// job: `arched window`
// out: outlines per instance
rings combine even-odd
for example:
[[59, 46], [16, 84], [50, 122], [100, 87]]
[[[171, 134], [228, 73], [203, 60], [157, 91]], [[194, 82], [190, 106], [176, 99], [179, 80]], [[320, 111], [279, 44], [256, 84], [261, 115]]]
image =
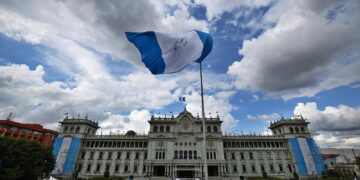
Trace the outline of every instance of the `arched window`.
[[87, 134], [90, 134], [90, 127], [87, 131]]
[[187, 151], [184, 151], [184, 159], [187, 159]]
[[211, 127], [209, 126], [207, 126], [207, 132], [211, 132]]
[[179, 159], [183, 159], [183, 151], [180, 151], [179, 154]]
[[301, 127], [301, 133], [305, 133], [305, 128], [303, 127]]
[[299, 128], [297, 127], [295, 127], [295, 132], [298, 133], [299, 133]]
[[158, 127], [156, 126], [154, 126], [153, 131], [156, 132], [158, 131]]
[[76, 127], [75, 133], [79, 133], [80, 131], [80, 127]]
[[174, 155], [174, 159], [178, 159], [178, 151], [175, 151]]
[[70, 129], [70, 133], [74, 133], [74, 127], [71, 127]]
[[164, 132], [164, 126], [160, 126], [160, 132]]
[[166, 132], [170, 132], [170, 126], [166, 126]]
[[282, 135], [281, 129], [278, 130], [280, 136], [281, 133]]
[[290, 126], [289, 130], [292, 135], [294, 132], [293, 128], [291, 127]]
[[213, 128], [213, 132], [217, 132], [218, 131], [217, 126], [214, 126]]
[[68, 127], [65, 127], [64, 129], [64, 133], [67, 133], [68, 131]]

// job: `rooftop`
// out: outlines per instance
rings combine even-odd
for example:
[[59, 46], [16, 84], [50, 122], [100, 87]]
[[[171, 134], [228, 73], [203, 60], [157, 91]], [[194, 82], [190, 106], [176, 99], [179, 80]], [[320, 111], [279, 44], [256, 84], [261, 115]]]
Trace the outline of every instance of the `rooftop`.
[[42, 125], [38, 124], [25, 123], [21, 123], [13, 121], [6, 119], [8, 120], [0, 120], [0, 124], [3, 125], [12, 126], [16, 127], [30, 130], [40, 132], [46, 133], [57, 134], [57, 131], [52, 130], [44, 128], [43, 127]]
[[82, 123], [87, 124], [96, 128], [99, 128], [98, 121], [93, 120], [86, 118], [88, 117], [82, 118], [79, 117], [75, 118], [74, 116], [71, 118], [70, 118], [67, 116], [63, 119], [64, 120], [59, 123], [64, 124], [78, 123]]
[[310, 123], [300, 115], [301, 116], [295, 116], [291, 118], [283, 118], [283, 116], [280, 120], [276, 121], [270, 123], [270, 127], [269, 127], [270, 129], [275, 128], [282, 125], [306, 125]]

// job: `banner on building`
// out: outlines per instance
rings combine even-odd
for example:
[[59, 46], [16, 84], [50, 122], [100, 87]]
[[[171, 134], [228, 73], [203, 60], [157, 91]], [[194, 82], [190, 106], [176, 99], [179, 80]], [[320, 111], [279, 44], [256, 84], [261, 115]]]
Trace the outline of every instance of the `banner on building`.
[[56, 161], [55, 167], [52, 173], [53, 174], [70, 174], [73, 172], [75, 165], [76, 160], [76, 156], [79, 150], [80, 144], [80, 140], [79, 138], [69, 137], [57, 137], [55, 140], [53, 153], [55, 157]]
[[305, 138], [290, 138], [289, 140], [293, 156], [294, 156], [295, 164], [296, 164], [298, 173], [301, 175], [321, 174], [324, 170], [324, 165], [322, 157], [320, 151], [313, 138], [307, 137]]

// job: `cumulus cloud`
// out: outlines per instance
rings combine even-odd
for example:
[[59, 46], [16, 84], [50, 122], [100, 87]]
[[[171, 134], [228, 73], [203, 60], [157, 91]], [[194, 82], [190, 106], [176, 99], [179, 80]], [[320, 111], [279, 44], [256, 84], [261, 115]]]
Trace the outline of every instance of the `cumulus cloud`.
[[[209, 116], [216, 117], [218, 112], [219, 115], [221, 120], [223, 121], [222, 126], [222, 130], [228, 132], [229, 132], [240, 122], [234, 118], [231, 113], [231, 111], [233, 111], [235, 107], [231, 104], [230, 105], [229, 98], [236, 93], [234, 92], [236, 91], [222, 91], [224, 92], [220, 92], [210, 95], [208, 94], [204, 95], [205, 114], [208, 118]], [[187, 110], [196, 116], [197, 115], [202, 116], [201, 103], [201, 96], [198, 91], [195, 91], [194, 88], [190, 87], [185, 90], [185, 95], [187, 103]]]
[[337, 107], [328, 106], [323, 109], [325, 110], [318, 110], [316, 102], [309, 102], [307, 103], [298, 103], [294, 110], [294, 114], [298, 115], [300, 114], [305, 117], [311, 122], [310, 125], [311, 130], [316, 131], [345, 131], [360, 130], [359, 118], [360, 116], [360, 108], [354, 108], [344, 105], [340, 105]]
[[[360, 108], [354, 108], [344, 105], [340, 105], [336, 107], [328, 106], [322, 110], [318, 108], [316, 102], [309, 102], [307, 103], [299, 103], [294, 107], [293, 114], [296, 115], [301, 115], [305, 118], [310, 122], [309, 127], [311, 133], [312, 131], [312, 135], [320, 145], [322, 147], [353, 147], [360, 143], [360, 127], [359, 122], [360, 112]], [[277, 113], [273, 113], [270, 114], [246, 115], [247, 119], [252, 120], [257, 120], [264, 121], [267, 125], [264, 130], [262, 134], [268, 134], [267, 128], [271, 121], [279, 120], [282, 117]]]
[[317, 108], [317, 104], [314, 102], [309, 102], [307, 103], [298, 103], [294, 110], [294, 114], [300, 114], [304, 117], [307, 118], [310, 123], [309, 128], [314, 134], [315, 139], [320, 143], [322, 147], [352, 147], [360, 142], [360, 126], [359, 124], [360, 108], [354, 108], [344, 105], [340, 105], [337, 107], [328, 106], [321, 110]]
[[357, 131], [357, 133], [350, 136], [336, 133], [324, 132], [314, 135], [314, 139], [319, 143], [322, 148], [330, 147], [331, 148], [340, 148], [338, 147], [347, 148], [353, 148], [357, 146], [360, 142], [360, 131]]
[[50, 47], [54, 45], [53, 49], [57, 50], [56, 42], [59, 40], [65, 40], [72, 41], [82, 46], [89, 47], [99, 52], [111, 55], [116, 59], [127, 60], [135, 65], [139, 63], [139, 56], [133, 46], [128, 43], [124, 34], [125, 31], [144, 31], [151, 30], [175, 32], [184, 32], [191, 29], [198, 29], [207, 31], [207, 25], [205, 21], [197, 20], [189, 15], [186, 8], [177, 8], [171, 15], [166, 12], [167, 3], [164, 1], [150, 2], [152, 1], [139, 1], [135, 3], [132, 1], [108, 1], [104, 2], [94, 1], [25, 1], [7, 1], [0, 4], [0, 32], [11, 38], [22, 40], [35, 44], [42, 44]]
[[[140, 65], [138, 51], [125, 39], [124, 31], [142, 31], [153, 30], [157, 31], [182, 32], [192, 29], [208, 30], [206, 21], [196, 19], [190, 16], [185, 5], [186, 1], [177, 2], [173, 1], [159, 1], [155, 2], [143, 1], [135, 3], [131, 1], [108, 1], [104, 2], [92, 1], [31, 1], [26, 2], [18, 1], [7, 1], [0, 4], [0, 33], [10, 38], [32, 44], [41, 45], [38, 50], [43, 56], [43, 64], [68, 75], [69, 79], [64, 82], [56, 81], [46, 82], [43, 77], [47, 75], [42, 65], [31, 71], [27, 65], [12, 64], [5, 66], [0, 66], [0, 112], [6, 113], [15, 112], [17, 121], [41, 123], [53, 129], [57, 127], [57, 123], [66, 111], [70, 114], [89, 113], [89, 117], [101, 120], [106, 132], [112, 129], [124, 129], [132, 128], [143, 132], [147, 127], [143, 125], [149, 109], [161, 109], [175, 101], [181, 92], [180, 88], [191, 87], [197, 91], [198, 72], [183, 72], [181, 76], [153, 76]], [[116, 72], [116, 75], [112, 74], [113, 67], [108, 67], [105, 57], [109, 55], [113, 58], [106, 59], [117, 60], [124, 60], [133, 64], [133, 68], [141, 67], [136, 72], [130, 71], [130, 73]], [[212, 81], [206, 89], [210, 92], [234, 87], [221, 81], [221, 77], [209, 73], [209, 77], [213, 77]], [[169, 5], [176, 5], [175, 9], [167, 9]]]
[[[360, 35], [356, 32], [360, 27], [360, 20], [357, 18], [360, 14], [358, 1], [340, 2], [336, 1], [323, 4], [319, 2], [313, 3], [307, 3], [307, 1], [290, 1], [293, 3], [285, 2], [287, 8], [282, 8], [279, 6], [284, 6], [282, 2], [276, 4], [273, 11], [269, 11], [264, 17], [264, 21], [275, 21], [276, 25], [266, 31], [258, 37], [243, 42], [243, 47], [238, 52], [244, 56], [242, 60], [234, 62], [229, 68], [228, 73], [236, 78], [235, 84], [238, 89], [250, 90], [255, 92], [262, 91], [272, 97], [280, 97], [287, 100], [295, 97], [314, 96], [319, 92], [344, 85], [348, 85], [359, 80], [360, 56]], [[275, 13], [279, 13], [270, 17], [269, 13]], [[334, 10], [341, 7], [341, 10], [336, 11]]]
[[[44, 81], [45, 71], [41, 65], [32, 71], [27, 65], [14, 65], [0, 66], [0, 111], [4, 117], [6, 113], [14, 112], [16, 121], [40, 123], [49, 128], [56, 129], [63, 115], [67, 112], [72, 115], [89, 113], [89, 118], [98, 119], [105, 131], [115, 130], [126, 130], [133, 129], [142, 132], [147, 131], [148, 111], [152, 109], [161, 109], [177, 100], [178, 97], [184, 93], [188, 95], [187, 99], [189, 103], [189, 110], [194, 113], [201, 112], [200, 105], [200, 97], [198, 92], [199, 78], [194, 79], [198, 72], [186, 71], [182, 72], [179, 76], [155, 76], [139, 71], [118, 77], [114, 77], [106, 73], [90, 76], [79, 76], [75, 78], [74, 86], [60, 81], [48, 82]], [[206, 107], [208, 111], [214, 113], [219, 110], [221, 116], [224, 121], [224, 127], [231, 129], [236, 125], [236, 121], [230, 113], [233, 109], [233, 105], [230, 104], [229, 99], [235, 92], [227, 90], [222, 92], [212, 93], [205, 96]], [[215, 83], [213, 78], [207, 89], [211, 91], [220, 87], [210, 84]], [[223, 80], [217, 84], [224, 84], [224, 91], [227, 87]], [[213, 77], [214, 75], [208, 74], [204, 74], [208, 77]], [[181, 89], [186, 87], [189, 89], [184, 92]]]
[[118, 114], [114, 114], [110, 112], [106, 112], [105, 115], [105, 120], [101, 122], [100, 126], [103, 133], [123, 133], [124, 131], [133, 130], [138, 133], [147, 133], [149, 130], [149, 123], [147, 122], [151, 117], [149, 111], [145, 110], [133, 110], [127, 115], [126, 116]]
[[176, 87], [176, 82], [172, 80], [163, 81], [145, 73], [139, 72], [133, 73], [116, 78], [110, 76], [80, 77], [76, 79], [76, 87], [72, 88], [62, 82], [45, 82], [43, 79], [45, 72], [42, 66], [38, 66], [35, 70], [30, 70], [27, 65], [14, 65], [0, 66], [0, 84], [3, 84], [0, 88], [0, 100], [1, 104], [0, 111], [6, 113], [15, 112], [18, 121], [41, 123], [53, 127], [61, 119], [63, 114], [67, 112], [71, 114], [84, 113], [89, 112], [92, 117], [100, 120], [105, 119], [103, 112], [119, 112], [117, 111], [126, 112], [136, 109], [152, 108], [155, 109], [160, 108], [172, 102], [177, 98], [171, 91]]

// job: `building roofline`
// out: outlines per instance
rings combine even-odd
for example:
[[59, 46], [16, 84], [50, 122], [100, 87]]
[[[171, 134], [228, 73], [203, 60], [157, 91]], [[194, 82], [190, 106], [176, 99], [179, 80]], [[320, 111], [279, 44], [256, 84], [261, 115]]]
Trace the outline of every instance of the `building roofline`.
[[57, 134], [59, 133], [56, 131], [44, 128], [43, 127], [42, 125], [38, 124], [25, 123], [21, 123], [9, 120], [0, 120], [0, 124], [5, 125], [13, 126], [30, 130], [35, 131], [46, 133]]

